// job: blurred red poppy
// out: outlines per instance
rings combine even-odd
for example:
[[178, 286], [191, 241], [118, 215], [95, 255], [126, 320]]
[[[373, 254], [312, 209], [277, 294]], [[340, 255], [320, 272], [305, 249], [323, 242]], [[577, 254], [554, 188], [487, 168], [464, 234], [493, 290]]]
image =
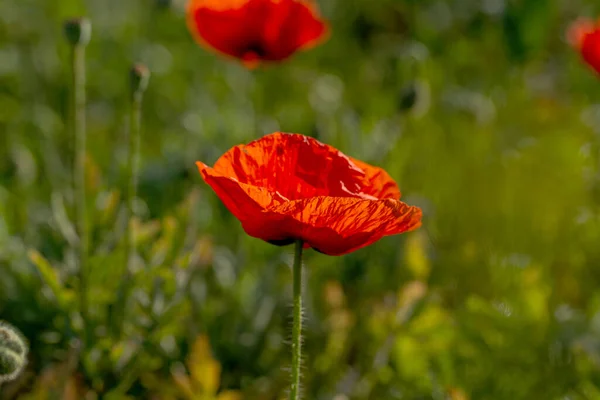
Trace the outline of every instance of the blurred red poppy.
[[571, 26], [568, 33], [568, 38], [572, 45], [579, 50], [584, 60], [600, 75], [600, 22], [595, 22], [588, 19], [581, 19], [574, 22]]
[[196, 163], [202, 176], [232, 213], [240, 220], [245, 232], [252, 236], [277, 245], [289, 244], [299, 239], [308, 247], [329, 255], [341, 255], [371, 244], [385, 236], [406, 232], [420, 227], [422, 210], [399, 201], [401, 191], [390, 176], [383, 170], [347, 156], [336, 149], [312, 138], [301, 135], [276, 132], [248, 144], [234, 147], [225, 153], [212, 168], [200, 162]]
[[328, 25], [320, 18], [317, 7], [311, 0], [190, 0], [187, 9], [187, 19], [189, 30], [199, 43], [223, 54], [237, 58], [250, 68], [257, 66], [262, 61], [280, 61], [289, 57], [298, 50], [312, 48], [327, 36]]

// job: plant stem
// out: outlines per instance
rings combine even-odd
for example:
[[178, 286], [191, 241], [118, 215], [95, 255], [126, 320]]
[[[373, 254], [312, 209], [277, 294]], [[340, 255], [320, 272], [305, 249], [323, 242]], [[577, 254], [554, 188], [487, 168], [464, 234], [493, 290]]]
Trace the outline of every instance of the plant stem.
[[116, 305], [110, 307], [111, 320], [114, 336], [122, 334], [125, 314], [125, 307], [131, 286], [131, 278], [132, 264], [135, 254], [135, 234], [132, 219], [135, 215], [135, 205], [137, 186], [140, 150], [141, 124], [142, 104], [143, 94], [147, 87], [150, 74], [149, 70], [143, 64], [135, 64], [130, 71], [130, 117], [127, 168], [126, 214], [125, 241], [125, 257], [122, 280], [117, 293]]
[[303, 241], [298, 239], [295, 243], [295, 251], [293, 267], [293, 319], [292, 342], [292, 364], [290, 400], [299, 400], [300, 396], [300, 378], [301, 354], [302, 306], [302, 257]]
[[86, 207], [85, 170], [86, 148], [85, 84], [86, 80], [85, 71], [85, 44], [73, 44], [71, 56], [72, 66], [72, 109], [75, 150], [74, 169], [73, 173], [74, 179], [74, 197], [76, 226], [78, 237], [77, 255], [79, 266], [79, 288], [80, 310], [84, 326], [85, 338], [87, 338], [88, 306], [87, 292], [88, 288], [88, 265], [89, 237]]
[[141, 122], [142, 94], [139, 90], [132, 94], [130, 114], [130, 123], [127, 167], [128, 180], [127, 195], [127, 219], [125, 235], [126, 239], [126, 260], [125, 275], [127, 276], [130, 270], [135, 251], [134, 238], [134, 233], [132, 219], [135, 215], [135, 205], [139, 162]]

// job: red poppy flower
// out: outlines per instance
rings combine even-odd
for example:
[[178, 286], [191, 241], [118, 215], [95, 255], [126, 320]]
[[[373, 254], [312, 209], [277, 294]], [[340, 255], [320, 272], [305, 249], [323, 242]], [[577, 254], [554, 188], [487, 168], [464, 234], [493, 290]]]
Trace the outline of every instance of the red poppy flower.
[[325, 37], [328, 30], [326, 23], [320, 19], [316, 5], [310, 0], [190, 0], [187, 9], [187, 20], [189, 29], [198, 42], [223, 54], [240, 59], [249, 67], [255, 67], [261, 61], [280, 61], [289, 57], [298, 50], [312, 47]]
[[581, 19], [573, 23], [568, 32], [568, 38], [572, 45], [579, 50], [584, 60], [600, 75], [600, 22], [596, 23], [594, 21], [586, 19]]
[[243, 228], [249, 235], [277, 245], [289, 244], [299, 239], [303, 241], [305, 246], [330, 255], [342, 255], [373, 243], [384, 236], [397, 234], [412, 230], [420, 226], [421, 210], [400, 201], [400, 190], [390, 176], [383, 170], [347, 156], [336, 149], [312, 138], [301, 135], [277, 132], [263, 137], [247, 145], [239, 145], [226, 152], [212, 168], [200, 162], [196, 163], [202, 176], [232, 213], [240, 220]]

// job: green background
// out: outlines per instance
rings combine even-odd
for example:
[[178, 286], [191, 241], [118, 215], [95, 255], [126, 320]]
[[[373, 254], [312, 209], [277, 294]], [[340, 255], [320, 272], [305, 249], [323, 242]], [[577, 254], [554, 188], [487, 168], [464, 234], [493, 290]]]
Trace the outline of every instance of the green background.
[[[194, 370], [192, 343], [201, 334], [209, 338], [214, 365], [220, 364], [219, 391], [238, 390], [246, 399], [279, 400], [285, 397], [290, 359], [292, 247], [279, 248], [247, 236], [195, 170], [196, 159], [211, 164], [230, 147], [278, 130], [312, 135], [354, 157], [384, 167], [401, 186], [404, 201], [424, 209], [423, 226], [416, 232], [387, 238], [342, 258], [306, 251], [304, 398], [321, 400], [465, 399], [600, 399], [600, 80], [565, 40], [565, 32], [574, 18], [600, 15], [600, 6], [593, 0], [320, 0], [320, 7], [332, 30], [328, 41], [283, 63], [251, 71], [197, 46], [187, 30], [182, 2], [139, 0], [0, 0], [0, 318], [18, 327], [31, 343], [30, 362], [19, 380], [2, 386], [0, 398], [63, 399], [95, 398], [112, 399], [217, 399], [207, 376], [199, 372], [193, 395], [186, 395], [176, 377]], [[83, 347], [75, 294], [78, 284], [72, 239], [72, 141], [69, 126], [69, 48], [61, 32], [64, 19], [80, 15], [89, 16], [94, 30], [87, 50], [88, 190], [92, 237], [90, 325], [95, 339]], [[153, 72], [144, 100], [137, 257], [122, 331], [115, 335], [110, 305], [122, 278], [125, 175], [128, 115], [128, 69], [140, 60]]]

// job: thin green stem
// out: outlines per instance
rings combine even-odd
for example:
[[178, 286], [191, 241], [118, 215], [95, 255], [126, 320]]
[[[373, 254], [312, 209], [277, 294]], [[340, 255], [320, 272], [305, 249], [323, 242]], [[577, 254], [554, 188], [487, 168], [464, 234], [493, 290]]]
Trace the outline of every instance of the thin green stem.
[[140, 150], [142, 104], [143, 94], [148, 83], [149, 75], [148, 69], [140, 64], [135, 64], [130, 71], [130, 116], [127, 167], [126, 214], [125, 241], [125, 258], [122, 279], [118, 291], [115, 307], [111, 309], [113, 333], [116, 337], [122, 333], [125, 314], [125, 306], [131, 286], [131, 277], [132, 265], [135, 255], [135, 235], [133, 221], [135, 214], [135, 208]]
[[74, 176], [74, 197], [76, 228], [78, 234], [77, 257], [79, 265], [79, 290], [80, 310], [84, 326], [85, 337], [87, 338], [88, 308], [87, 292], [88, 288], [88, 271], [89, 236], [86, 207], [85, 169], [86, 153], [86, 125], [85, 104], [86, 100], [85, 87], [86, 83], [85, 68], [85, 44], [74, 44], [72, 48], [71, 58], [72, 64], [72, 109], [75, 150], [73, 178]]
[[130, 270], [135, 251], [134, 239], [135, 235], [132, 218], [135, 216], [135, 205], [137, 185], [140, 146], [141, 124], [142, 92], [135, 92], [132, 97], [130, 115], [130, 124], [127, 168], [128, 179], [127, 198], [127, 221], [125, 234], [126, 240], [126, 268], [125, 266], [126, 275]]
[[293, 267], [293, 319], [292, 342], [292, 364], [290, 400], [299, 400], [300, 396], [300, 379], [301, 357], [301, 350], [302, 340], [301, 336], [302, 326], [302, 257], [303, 241], [298, 239], [295, 243], [295, 251]]

